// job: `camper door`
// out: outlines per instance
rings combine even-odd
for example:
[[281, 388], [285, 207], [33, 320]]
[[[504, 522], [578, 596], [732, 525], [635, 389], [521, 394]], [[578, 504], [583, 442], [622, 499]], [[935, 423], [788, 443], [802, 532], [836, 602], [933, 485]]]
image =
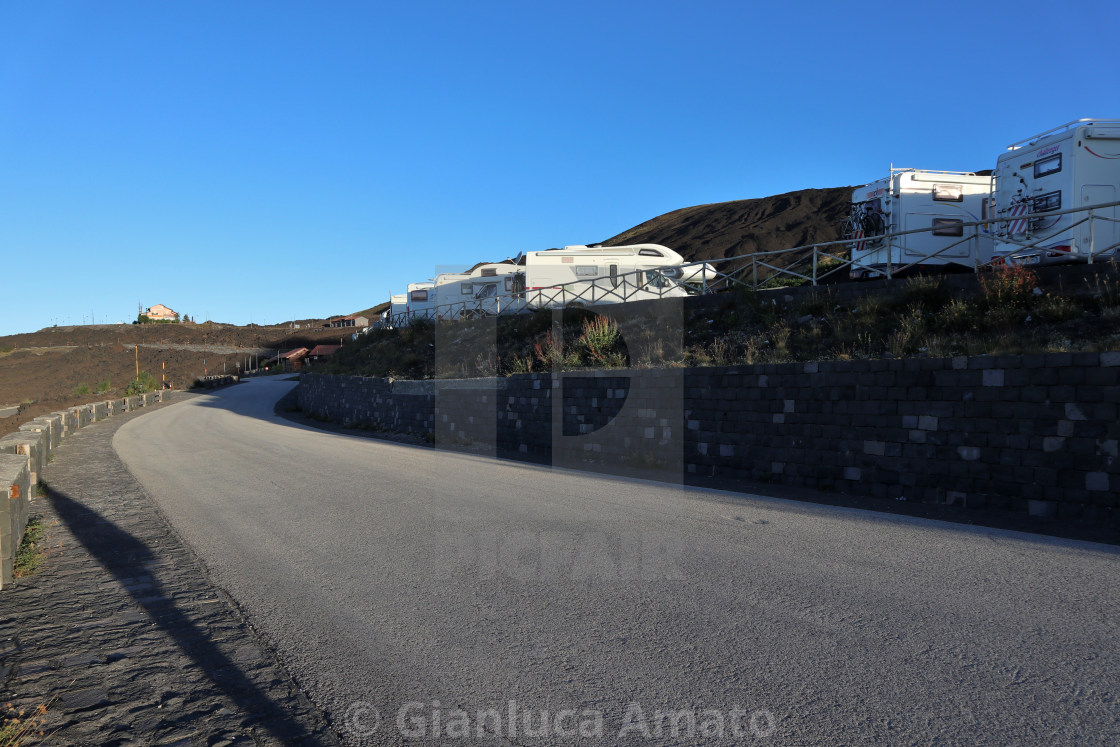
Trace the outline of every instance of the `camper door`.
[[[1120, 241], [1120, 212], [1116, 206], [1092, 210], [1092, 220], [1088, 220], [1080, 226], [1077, 244], [1080, 253], [1095, 256], [1115, 250]], [[1103, 184], [1083, 185], [1081, 193], [1081, 205], [1087, 207], [1117, 201], [1117, 188], [1113, 185]], [[1088, 218], [1088, 213], [1076, 215], [1078, 219]]]

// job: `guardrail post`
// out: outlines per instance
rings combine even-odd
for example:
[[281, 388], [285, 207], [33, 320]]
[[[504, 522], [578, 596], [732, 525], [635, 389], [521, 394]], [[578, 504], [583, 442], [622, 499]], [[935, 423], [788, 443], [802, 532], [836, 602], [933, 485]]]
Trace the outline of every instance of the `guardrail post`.
[[1093, 209], [1089, 208], [1087, 217], [1089, 228], [1089, 249], [1088, 264], [1093, 264], [1093, 259], [1095, 244], [1095, 228], [1093, 218]]
[[813, 265], [812, 282], [813, 286], [817, 286], [818, 272], [818, 248], [814, 246], [813, 253]]

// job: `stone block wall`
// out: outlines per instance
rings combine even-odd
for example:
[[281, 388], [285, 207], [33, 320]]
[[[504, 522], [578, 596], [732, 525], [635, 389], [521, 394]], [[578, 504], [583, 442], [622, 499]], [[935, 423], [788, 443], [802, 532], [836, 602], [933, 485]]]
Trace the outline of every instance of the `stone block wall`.
[[299, 391], [301, 409], [317, 417], [379, 429], [427, 434], [438, 446], [560, 466], [638, 475], [674, 482], [711, 478], [757, 484], [761, 482], [887, 499], [956, 507], [964, 517], [973, 508], [1120, 528], [1120, 420], [1120, 353], [1078, 353], [963, 358], [817, 362], [716, 368], [570, 372], [448, 382], [390, 382], [378, 379], [303, 374]]
[[[37, 418], [20, 426], [19, 432], [0, 437], [0, 495], [0, 514], [0, 589], [12, 583], [14, 562], [17, 550], [23, 538], [28, 519], [30, 492], [38, 482], [44, 466], [65, 437], [94, 422], [94, 418], [102, 419], [127, 411], [120, 399], [73, 407]], [[141, 403], [153, 404], [164, 400], [164, 392], [160, 391], [129, 399]]]

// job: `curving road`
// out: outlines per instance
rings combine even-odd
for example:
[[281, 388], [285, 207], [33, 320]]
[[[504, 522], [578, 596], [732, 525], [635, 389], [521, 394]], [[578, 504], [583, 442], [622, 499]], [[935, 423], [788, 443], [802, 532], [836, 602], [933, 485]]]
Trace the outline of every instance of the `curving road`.
[[1112, 547], [778, 500], [581, 474], [327, 433], [294, 425], [273, 415], [273, 405], [294, 383], [260, 379], [151, 413], [120, 428], [113, 446], [180, 533], [276, 648], [301, 686], [324, 708], [348, 744], [858, 744], [1116, 744], [1120, 738], [1120, 622], [1120, 554]]

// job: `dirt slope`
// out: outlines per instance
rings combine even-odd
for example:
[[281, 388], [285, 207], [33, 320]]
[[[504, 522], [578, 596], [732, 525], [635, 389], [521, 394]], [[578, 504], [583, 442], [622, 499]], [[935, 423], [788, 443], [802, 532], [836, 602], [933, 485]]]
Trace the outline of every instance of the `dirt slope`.
[[605, 246], [638, 243], [658, 243], [674, 249], [690, 261], [715, 260], [761, 251], [781, 250], [812, 243], [840, 239], [840, 227], [849, 210], [852, 186], [821, 189], [808, 189], [770, 197], [693, 206], [661, 215], [602, 242]]

